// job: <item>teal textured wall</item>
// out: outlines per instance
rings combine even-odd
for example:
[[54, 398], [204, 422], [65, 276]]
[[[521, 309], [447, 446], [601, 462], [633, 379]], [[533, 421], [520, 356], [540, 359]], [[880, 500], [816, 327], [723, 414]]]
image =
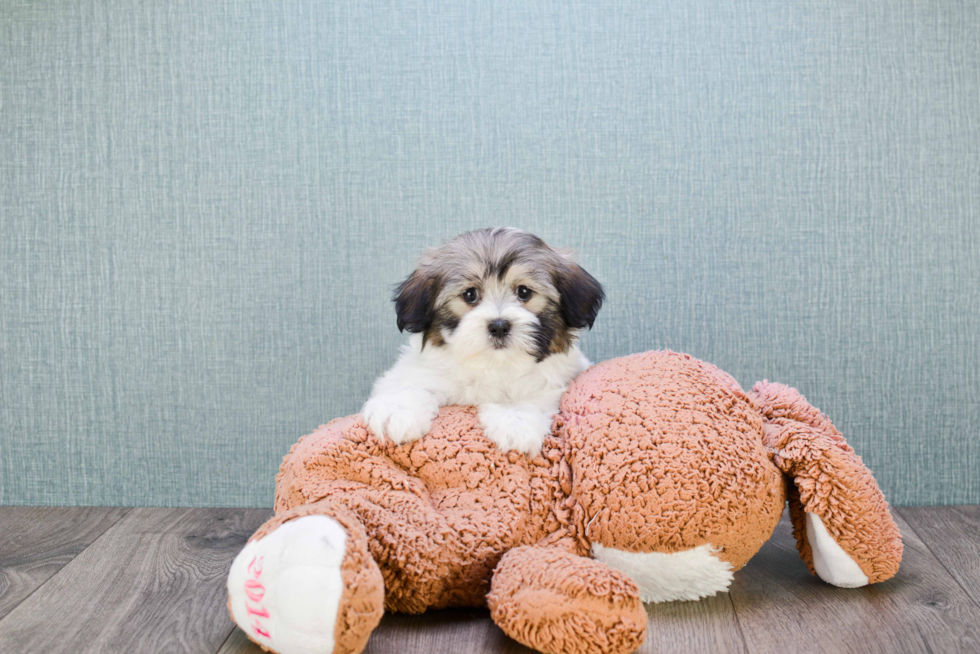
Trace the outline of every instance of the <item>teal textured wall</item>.
[[895, 504], [980, 503], [980, 9], [976, 2], [804, 0], [576, 2], [419, 0], [336, 2], [7, 0], [0, 13], [0, 504], [270, 505], [276, 466], [292, 442], [331, 418], [356, 411], [400, 342], [388, 293], [424, 246], [480, 225], [515, 225], [580, 251], [583, 263], [607, 286], [608, 302], [583, 348], [595, 360], [663, 346], [692, 353], [732, 373], [745, 386], [765, 377], [795, 386], [836, 421]]

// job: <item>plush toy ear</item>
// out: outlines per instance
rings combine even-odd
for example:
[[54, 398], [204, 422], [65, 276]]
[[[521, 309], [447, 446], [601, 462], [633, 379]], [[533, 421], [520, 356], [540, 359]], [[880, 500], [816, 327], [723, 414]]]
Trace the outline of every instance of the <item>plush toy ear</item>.
[[578, 329], [587, 327], [591, 329], [598, 312], [603, 304], [604, 292], [600, 283], [590, 274], [577, 264], [569, 263], [565, 268], [556, 278], [556, 287], [560, 296], [560, 309], [562, 317], [569, 328]]
[[396, 306], [397, 324], [399, 331], [407, 330], [411, 333], [418, 333], [426, 331], [432, 324], [434, 317], [434, 305], [439, 289], [439, 283], [437, 278], [420, 268], [415, 271], [397, 287], [393, 300]]

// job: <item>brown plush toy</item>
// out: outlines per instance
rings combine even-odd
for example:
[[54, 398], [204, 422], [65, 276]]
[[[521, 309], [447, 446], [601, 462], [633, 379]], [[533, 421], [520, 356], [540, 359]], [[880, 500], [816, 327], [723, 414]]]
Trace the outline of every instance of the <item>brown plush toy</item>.
[[234, 562], [228, 579], [230, 613], [243, 630], [263, 648], [282, 654], [360, 653], [385, 610], [416, 613], [441, 606], [489, 606], [493, 620], [512, 638], [545, 653], [633, 652], [644, 640], [647, 618], [642, 602], [698, 599], [727, 589], [734, 575], [772, 534], [788, 499], [799, 552], [812, 571], [831, 584], [854, 588], [893, 577], [903, 552], [899, 533], [873, 477], [828, 419], [791, 388], [762, 381], [746, 394], [729, 375], [688, 355], [656, 350], [604, 362], [585, 371], [565, 393], [551, 435], [536, 458], [500, 451], [482, 434], [473, 407], [443, 407], [428, 436], [403, 447], [375, 438], [356, 415], [336, 420], [298, 442], [284, 459], [277, 481], [276, 515], [258, 530]]

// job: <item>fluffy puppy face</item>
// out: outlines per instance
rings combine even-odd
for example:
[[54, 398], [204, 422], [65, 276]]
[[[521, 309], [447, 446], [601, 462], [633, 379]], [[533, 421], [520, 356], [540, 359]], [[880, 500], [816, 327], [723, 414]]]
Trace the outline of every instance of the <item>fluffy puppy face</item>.
[[591, 275], [575, 263], [570, 252], [553, 248], [534, 235], [511, 228], [494, 228], [467, 232], [440, 246], [426, 251], [415, 270], [398, 288], [394, 297], [399, 329], [423, 334], [423, 346], [447, 348], [456, 359], [474, 366], [497, 367], [525, 360], [541, 361], [552, 354], [566, 352], [575, 342], [578, 330], [591, 327], [603, 301], [603, 288]]

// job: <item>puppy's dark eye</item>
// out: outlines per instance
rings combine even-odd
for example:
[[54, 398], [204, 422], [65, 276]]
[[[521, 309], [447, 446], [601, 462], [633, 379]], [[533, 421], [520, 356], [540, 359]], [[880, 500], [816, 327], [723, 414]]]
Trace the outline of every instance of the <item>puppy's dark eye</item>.
[[521, 301], [525, 301], [529, 300], [533, 293], [531, 289], [523, 285], [517, 287], [517, 296]]
[[463, 292], [462, 297], [466, 303], [471, 304], [471, 305], [476, 303], [479, 297], [478, 290], [474, 287], [472, 287], [467, 289]]

